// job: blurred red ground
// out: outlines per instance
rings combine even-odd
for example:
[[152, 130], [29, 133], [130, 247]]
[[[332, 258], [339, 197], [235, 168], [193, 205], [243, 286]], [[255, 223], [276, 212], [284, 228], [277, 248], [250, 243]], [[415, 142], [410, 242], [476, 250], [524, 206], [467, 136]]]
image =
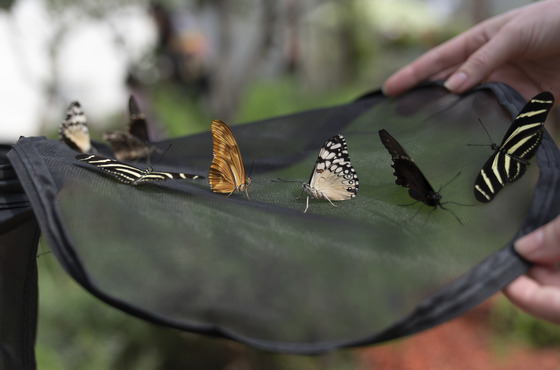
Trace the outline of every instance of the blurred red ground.
[[490, 326], [488, 325], [492, 300], [488, 300], [466, 314], [449, 322], [406, 339], [385, 345], [366, 348], [357, 351], [357, 355], [362, 366], [362, 370], [384, 369], [395, 370], [437, 370], [442, 369], [515, 370], [539, 369], [537, 370], [560, 369], [560, 347], [537, 349], [513, 340], [509, 344], [506, 339], [502, 339], [499, 346], [492, 342], [492, 335]]

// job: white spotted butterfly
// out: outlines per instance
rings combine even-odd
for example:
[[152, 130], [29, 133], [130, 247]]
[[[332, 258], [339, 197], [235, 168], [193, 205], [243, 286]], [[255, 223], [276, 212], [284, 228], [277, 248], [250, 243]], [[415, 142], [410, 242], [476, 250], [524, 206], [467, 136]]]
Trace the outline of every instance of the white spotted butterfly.
[[346, 142], [343, 136], [339, 134], [332, 137], [325, 142], [321, 148], [316, 162], [310, 177], [309, 183], [302, 183], [303, 189], [308, 195], [304, 214], [309, 206], [309, 198], [328, 200], [331, 205], [335, 206], [331, 201], [340, 201], [354, 198], [357, 194], [359, 183], [356, 172], [351, 165]]
[[75, 101], [69, 105], [66, 113], [66, 117], [59, 129], [60, 140], [64, 141], [69, 147], [79, 152], [86, 153], [90, 152], [92, 149], [86, 116], [83, 111], [79, 102]]

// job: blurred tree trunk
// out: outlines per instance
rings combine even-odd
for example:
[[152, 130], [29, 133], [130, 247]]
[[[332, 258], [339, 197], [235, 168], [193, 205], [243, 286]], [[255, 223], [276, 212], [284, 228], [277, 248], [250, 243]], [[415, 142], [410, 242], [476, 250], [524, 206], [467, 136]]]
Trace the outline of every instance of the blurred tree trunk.
[[[251, 30], [251, 35], [241, 35], [236, 33], [234, 19], [237, 9], [233, 6], [239, 3], [224, 0], [216, 0], [216, 8], [218, 15], [219, 38], [216, 62], [213, 70], [211, 94], [211, 103], [213, 112], [220, 118], [227, 122], [234, 117], [242, 99], [245, 91], [252, 79], [258, 75], [258, 71], [266, 57], [271, 46], [276, 23], [275, 10], [275, 3], [264, 0], [258, 1], [256, 6], [257, 20]], [[248, 52], [242, 55], [238, 54], [238, 48], [242, 47], [242, 43], [251, 42], [247, 40], [255, 40], [252, 44], [243, 46], [248, 48]], [[249, 13], [254, 9], [244, 10]], [[235, 19], [240, 23], [244, 20]], [[246, 13], [240, 17], [246, 17]]]
[[473, 24], [477, 24], [486, 19], [490, 16], [490, 8], [488, 0], [471, 0], [471, 20]]

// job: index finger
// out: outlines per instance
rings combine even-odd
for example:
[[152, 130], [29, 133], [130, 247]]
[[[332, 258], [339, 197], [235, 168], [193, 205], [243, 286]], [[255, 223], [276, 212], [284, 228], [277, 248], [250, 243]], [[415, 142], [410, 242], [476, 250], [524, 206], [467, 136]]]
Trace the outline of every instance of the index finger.
[[468, 57], [486, 43], [497, 30], [502, 22], [502, 20], [491, 20], [484, 22], [440, 45], [427, 52], [411, 63], [393, 74], [386, 81], [383, 86], [383, 92], [389, 96], [397, 96], [415, 86], [421, 82], [427, 80], [440, 73], [451, 68], [456, 68], [468, 59]]

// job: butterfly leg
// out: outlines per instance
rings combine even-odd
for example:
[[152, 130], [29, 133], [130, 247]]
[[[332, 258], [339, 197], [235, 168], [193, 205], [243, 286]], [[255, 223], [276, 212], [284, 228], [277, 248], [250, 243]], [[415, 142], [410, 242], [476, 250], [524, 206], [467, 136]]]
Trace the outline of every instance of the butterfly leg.
[[449, 209], [444, 207], [440, 204], [439, 206], [440, 208], [449, 212], [453, 215], [460, 225], [464, 225], [463, 224], [460, 219], [453, 211]]
[[330, 204], [334, 207], [338, 207], [334, 204], [333, 204], [331, 200], [325, 196], [323, 194], [324, 199], [328, 200]]
[[308, 209], [309, 205], [309, 198], [311, 197], [307, 196], [306, 205], [306, 207], [303, 213], [306, 213]]

